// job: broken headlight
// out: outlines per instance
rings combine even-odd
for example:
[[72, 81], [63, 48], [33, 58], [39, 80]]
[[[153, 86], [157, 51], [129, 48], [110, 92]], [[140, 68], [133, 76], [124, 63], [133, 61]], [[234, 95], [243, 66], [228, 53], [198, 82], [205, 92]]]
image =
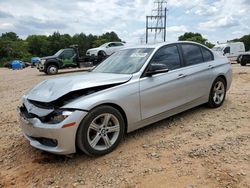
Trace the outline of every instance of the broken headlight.
[[57, 110], [52, 113], [50, 118], [48, 122], [46, 123], [52, 124], [56, 124], [62, 122], [64, 120], [73, 113], [73, 111], [67, 110]]

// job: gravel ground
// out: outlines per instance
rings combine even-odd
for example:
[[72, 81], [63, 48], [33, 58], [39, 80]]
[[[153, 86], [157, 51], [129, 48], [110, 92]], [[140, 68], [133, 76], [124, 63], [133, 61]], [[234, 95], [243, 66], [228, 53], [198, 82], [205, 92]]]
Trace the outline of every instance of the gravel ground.
[[[72, 156], [57, 156], [32, 148], [23, 137], [20, 129], [16, 112], [16, 108], [20, 103], [21, 96], [36, 83], [49, 77], [40, 73], [35, 69], [28, 68], [23, 70], [15, 71], [0, 68], [0, 187], [127, 187], [182, 187], [187, 188], [210, 187], [250, 187], [250, 66], [242, 67], [234, 63], [233, 68], [233, 83], [223, 106], [217, 109], [209, 109], [204, 106], [200, 106], [159, 122], [147, 127], [126, 135], [123, 141], [112, 153], [98, 158], [88, 157], [83, 154], [76, 154]], [[56, 76], [68, 75], [77, 70], [67, 70]]]

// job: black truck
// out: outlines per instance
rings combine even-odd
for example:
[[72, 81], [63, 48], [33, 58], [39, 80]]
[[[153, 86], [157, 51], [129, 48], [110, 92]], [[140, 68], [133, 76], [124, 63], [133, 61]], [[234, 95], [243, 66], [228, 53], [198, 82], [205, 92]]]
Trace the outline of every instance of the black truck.
[[92, 65], [92, 66], [96, 65], [102, 61], [104, 59], [93, 59], [90, 57], [81, 57], [79, 53], [78, 45], [71, 45], [70, 48], [62, 49], [60, 50], [52, 56], [42, 57], [38, 63], [36, 65], [37, 69], [41, 72], [43, 72], [49, 75], [57, 74], [59, 69], [69, 68], [70, 67], [74, 68], [78, 67], [79, 68], [83, 66], [81, 65], [88, 65], [88, 66]]
[[250, 52], [246, 53], [244, 53], [239, 55], [237, 58], [237, 62], [240, 64], [242, 65], [240, 66], [246, 66], [246, 64], [250, 64]]

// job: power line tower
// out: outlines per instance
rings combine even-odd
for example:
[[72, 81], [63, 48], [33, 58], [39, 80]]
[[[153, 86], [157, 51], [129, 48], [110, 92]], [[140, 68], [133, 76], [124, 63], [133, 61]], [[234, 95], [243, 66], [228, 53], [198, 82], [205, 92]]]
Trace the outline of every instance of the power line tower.
[[[148, 43], [149, 34], [149, 30], [150, 32], [154, 32], [154, 42], [156, 42], [157, 38], [161, 37], [160, 38], [161, 40], [166, 41], [166, 29], [167, 11], [168, 11], [167, 6], [167, 1], [165, 0], [157, 0], [153, 3], [156, 5], [156, 9], [153, 9], [152, 11], [152, 15], [148, 16], [146, 16], [146, 43]], [[151, 26], [150, 24], [151, 22]]]

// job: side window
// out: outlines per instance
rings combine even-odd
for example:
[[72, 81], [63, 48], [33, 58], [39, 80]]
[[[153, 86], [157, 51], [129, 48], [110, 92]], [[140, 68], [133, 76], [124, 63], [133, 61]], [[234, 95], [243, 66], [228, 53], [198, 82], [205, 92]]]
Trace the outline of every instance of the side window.
[[201, 47], [204, 61], [206, 62], [214, 60], [213, 54], [207, 49], [203, 47]]
[[173, 70], [181, 67], [180, 59], [178, 50], [177, 46], [165, 46], [167, 47], [163, 47], [156, 52], [156, 54], [152, 60], [151, 63], [154, 64], [164, 64], [169, 70]]
[[71, 50], [67, 50], [65, 51], [60, 55], [62, 59], [70, 59], [74, 56], [74, 52]]
[[111, 47], [115, 47], [116, 46], [115, 43], [111, 43], [107, 46]]
[[123, 43], [116, 43], [117, 48], [119, 46], [123, 46]]
[[198, 64], [203, 62], [202, 52], [201, 54], [200, 46], [191, 44], [182, 44], [183, 54], [184, 52], [184, 58], [187, 66], [192, 65]]
[[230, 47], [229, 46], [224, 49], [224, 54], [230, 53]]

